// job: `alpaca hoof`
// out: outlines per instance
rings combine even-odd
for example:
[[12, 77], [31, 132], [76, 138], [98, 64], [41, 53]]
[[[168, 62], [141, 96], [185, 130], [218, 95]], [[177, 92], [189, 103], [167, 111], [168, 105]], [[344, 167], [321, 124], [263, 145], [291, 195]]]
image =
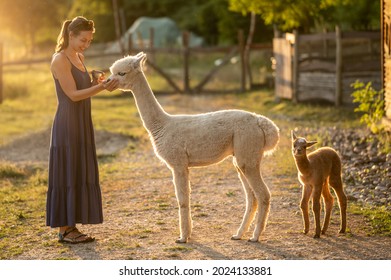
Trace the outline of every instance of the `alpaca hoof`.
[[179, 238], [174, 242], [177, 243], [187, 243], [188, 239], [189, 238]]
[[258, 238], [255, 238], [253, 237], [249, 239], [248, 242], [258, 242]]
[[235, 235], [234, 234], [231, 238], [231, 240], [240, 240], [241, 238], [241, 236]]
[[346, 232], [346, 230], [344, 229], [342, 229], [338, 232], [341, 234], [347, 233]]
[[303, 230], [302, 233], [304, 234], [306, 234], [310, 231], [308, 230]]
[[322, 230], [321, 234], [325, 235], [326, 234], [326, 230]]
[[316, 234], [312, 237], [315, 239], [316, 239], [320, 238], [320, 234]]

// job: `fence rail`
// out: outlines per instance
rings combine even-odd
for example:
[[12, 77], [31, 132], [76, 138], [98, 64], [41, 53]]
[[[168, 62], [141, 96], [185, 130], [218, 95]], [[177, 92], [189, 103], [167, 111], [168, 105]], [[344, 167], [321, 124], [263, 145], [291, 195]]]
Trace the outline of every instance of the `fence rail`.
[[[152, 44], [145, 47], [137, 47], [133, 46], [130, 39], [127, 51], [121, 52], [122, 51], [108, 53], [102, 52], [91, 54], [86, 53], [86, 58], [90, 59], [114, 56], [120, 57], [125, 55], [142, 51], [150, 53], [152, 57], [155, 53], [163, 53], [181, 55], [183, 63], [182, 69], [184, 74], [183, 77], [182, 86], [176, 84], [172, 77], [151, 59], [147, 60], [147, 65], [154, 69], [168, 84], [172, 88], [174, 92], [185, 93], [197, 93], [203, 91], [205, 86], [217, 72], [227, 64], [233, 56], [239, 55], [241, 65], [240, 78], [241, 82], [237, 89], [242, 92], [246, 90], [246, 76], [249, 76], [246, 72], [246, 63], [250, 62], [245, 60], [244, 50], [245, 52], [243, 31], [238, 31], [238, 45], [225, 46], [197, 47], [189, 47], [189, 39], [190, 33], [183, 31], [182, 42], [182, 47], [174, 48], [160, 47], [156, 47], [152, 45], [154, 41], [152, 37], [149, 41]], [[197, 54], [208, 54], [210, 53], [224, 53], [225, 55], [221, 62], [210, 69], [200, 81], [199, 83], [192, 88], [190, 86], [189, 71], [190, 73], [190, 56]], [[3, 90], [3, 75], [4, 67], [23, 65], [30, 65], [44, 63], [50, 63], [52, 57], [26, 60], [8, 61], [3, 61], [3, 46], [0, 41], [0, 105], [4, 99]], [[251, 44], [249, 48], [251, 51], [258, 50], [272, 50], [272, 44], [267, 43], [263, 44]], [[154, 33], [152, 29], [149, 36], [153, 36]]]

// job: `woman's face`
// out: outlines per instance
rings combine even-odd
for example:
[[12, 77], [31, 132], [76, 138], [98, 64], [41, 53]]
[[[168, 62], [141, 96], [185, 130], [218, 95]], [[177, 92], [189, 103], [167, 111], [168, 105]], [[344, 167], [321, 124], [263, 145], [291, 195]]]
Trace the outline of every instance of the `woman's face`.
[[83, 53], [90, 45], [93, 39], [93, 31], [82, 31], [78, 34], [80, 35], [75, 35], [71, 32], [70, 36], [69, 45], [74, 50], [77, 52]]

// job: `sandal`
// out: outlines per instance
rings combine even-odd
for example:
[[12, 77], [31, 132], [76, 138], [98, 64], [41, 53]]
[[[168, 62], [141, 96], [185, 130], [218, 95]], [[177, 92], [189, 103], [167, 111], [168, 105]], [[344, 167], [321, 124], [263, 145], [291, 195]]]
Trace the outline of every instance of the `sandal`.
[[[75, 227], [71, 227], [64, 231], [64, 233], [60, 233], [58, 234], [59, 238], [58, 242], [63, 243], [68, 243], [72, 244], [85, 243], [91, 242], [95, 240], [95, 238], [88, 236], [87, 235], [82, 233]], [[73, 236], [67, 236], [71, 233], [74, 233]]]

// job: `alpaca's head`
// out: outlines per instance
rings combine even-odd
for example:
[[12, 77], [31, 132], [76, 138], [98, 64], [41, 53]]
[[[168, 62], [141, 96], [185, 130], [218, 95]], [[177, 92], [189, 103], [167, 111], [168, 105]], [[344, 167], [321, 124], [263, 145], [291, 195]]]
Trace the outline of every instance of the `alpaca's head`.
[[146, 60], [146, 53], [141, 52], [134, 56], [127, 56], [114, 62], [110, 69], [111, 75], [108, 79], [115, 79], [119, 81], [119, 89], [126, 91], [131, 90], [134, 82], [137, 76], [143, 71], [143, 67]]
[[308, 141], [304, 138], [300, 137], [297, 137], [293, 131], [291, 131], [292, 148], [292, 152], [295, 157], [306, 156], [306, 148], [310, 147], [317, 143], [316, 141]]

